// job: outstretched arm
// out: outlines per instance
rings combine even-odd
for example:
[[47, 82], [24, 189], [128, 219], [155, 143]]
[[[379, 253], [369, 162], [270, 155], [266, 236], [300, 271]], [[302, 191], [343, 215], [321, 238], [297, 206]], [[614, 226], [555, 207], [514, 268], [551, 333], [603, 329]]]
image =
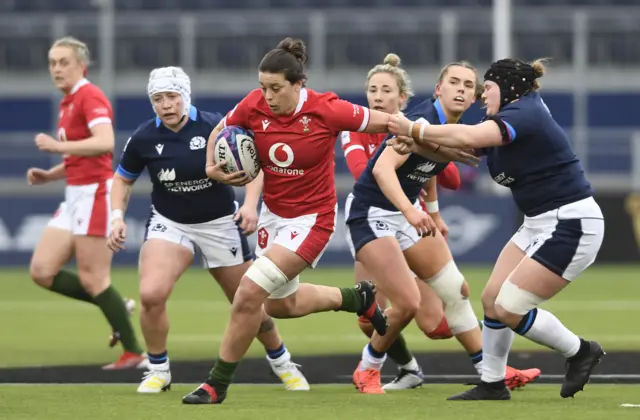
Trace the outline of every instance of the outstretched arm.
[[431, 143], [447, 147], [465, 149], [472, 149], [499, 146], [509, 142], [509, 137], [512, 128], [498, 117], [475, 125], [454, 124], [434, 125], [415, 123], [396, 113], [391, 119], [389, 126], [390, 131], [398, 135], [409, 136], [420, 146], [427, 146]]

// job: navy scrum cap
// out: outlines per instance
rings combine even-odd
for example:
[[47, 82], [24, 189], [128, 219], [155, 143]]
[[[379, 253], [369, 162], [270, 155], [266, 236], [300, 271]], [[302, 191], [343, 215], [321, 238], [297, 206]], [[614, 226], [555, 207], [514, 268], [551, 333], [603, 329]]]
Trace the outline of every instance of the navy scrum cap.
[[503, 59], [492, 63], [490, 67], [486, 72], [484, 76], [484, 81], [492, 81], [499, 86], [501, 97], [501, 103], [500, 108], [533, 90], [536, 77], [534, 69], [531, 65], [519, 60], [511, 59]]

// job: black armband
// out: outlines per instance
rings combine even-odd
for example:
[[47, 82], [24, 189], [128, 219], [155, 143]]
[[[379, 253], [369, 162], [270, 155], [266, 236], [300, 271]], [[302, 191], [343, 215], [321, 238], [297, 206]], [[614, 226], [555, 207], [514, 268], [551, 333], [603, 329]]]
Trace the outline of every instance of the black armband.
[[506, 144], [510, 142], [511, 140], [509, 133], [509, 132], [505, 123], [500, 117], [496, 115], [491, 115], [493, 116], [489, 116], [485, 119], [489, 120], [494, 121], [498, 126], [499, 127], [502, 139], [502, 142]]

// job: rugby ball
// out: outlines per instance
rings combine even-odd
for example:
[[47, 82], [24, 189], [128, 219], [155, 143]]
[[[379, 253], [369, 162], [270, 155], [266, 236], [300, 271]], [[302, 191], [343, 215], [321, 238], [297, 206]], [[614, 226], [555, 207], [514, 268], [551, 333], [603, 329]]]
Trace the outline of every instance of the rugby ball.
[[250, 180], [256, 178], [260, 171], [260, 163], [255, 144], [253, 132], [237, 126], [227, 126], [220, 132], [215, 141], [214, 150], [214, 160], [216, 164], [225, 161], [223, 168], [224, 172], [228, 174], [239, 171], [245, 171]]

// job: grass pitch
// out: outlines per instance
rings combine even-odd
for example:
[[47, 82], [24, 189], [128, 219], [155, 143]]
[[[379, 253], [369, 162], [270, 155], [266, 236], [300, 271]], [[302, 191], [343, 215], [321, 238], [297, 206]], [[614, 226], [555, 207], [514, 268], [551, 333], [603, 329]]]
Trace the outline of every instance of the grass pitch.
[[[26, 269], [3, 269], [0, 275], [0, 335], [0, 367], [21, 366], [107, 363], [118, 357], [118, 351], [108, 349], [106, 343], [111, 330], [96, 306], [71, 300], [39, 288], [31, 282]], [[640, 335], [634, 324], [640, 305], [639, 266], [596, 266], [591, 268], [551, 302], [542, 305], [555, 313], [570, 328], [580, 335], [600, 341], [607, 351], [640, 349]], [[203, 269], [191, 268], [178, 283], [168, 305], [171, 327], [169, 346], [172, 360], [214, 359], [228, 317], [229, 306], [214, 280]], [[330, 312], [293, 320], [276, 320], [287, 346], [294, 355], [357, 353], [361, 351], [364, 339], [357, 327], [355, 315]], [[303, 281], [336, 286], [353, 285], [353, 274], [351, 269], [319, 269], [302, 274]], [[413, 323], [405, 332], [412, 351], [462, 350], [455, 340], [428, 341]], [[482, 316], [479, 298], [483, 286], [490, 273], [490, 268], [463, 267], [462, 271], [471, 285], [472, 302], [478, 316]], [[123, 295], [137, 298], [138, 283], [136, 269], [116, 269], [113, 273], [113, 281]], [[544, 349], [539, 346], [517, 336], [513, 349]], [[248, 355], [263, 357], [264, 349], [255, 341]], [[134, 323], [138, 328], [137, 314]]]
[[640, 418], [640, 408], [622, 408], [621, 403], [640, 403], [640, 386], [624, 385], [590, 385], [574, 399], [560, 399], [558, 385], [534, 385], [512, 393], [512, 401], [484, 402], [448, 402], [445, 398], [466, 388], [458, 385], [428, 385], [421, 389], [396, 392], [383, 395], [360, 395], [350, 386], [314, 386], [310, 392], [286, 392], [279, 386], [232, 386], [228, 399], [220, 406], [184, 406], [180, 398], [194, 389], [195, 385], [174, 386], [170, 392], [157, 395], [139, 395], [135, 393], [135, 385], [106, 385], [66, 386], [31, 385], [27, 386], [0, 386], [0, 418], [10, 420], [32, 420], [36, 419], [61, 420], [88, 418], [96, 420], [129, 419], [152, 419], [157, 420], [198, 419], [253, 420], [259, 419], [282, 420], [318, 419], [345, 420], [361, 419], [380, 420], [398, 419], [479, 420], [506, 418], [513, 420], [546, 419], [580, 420], [635, 419]]

